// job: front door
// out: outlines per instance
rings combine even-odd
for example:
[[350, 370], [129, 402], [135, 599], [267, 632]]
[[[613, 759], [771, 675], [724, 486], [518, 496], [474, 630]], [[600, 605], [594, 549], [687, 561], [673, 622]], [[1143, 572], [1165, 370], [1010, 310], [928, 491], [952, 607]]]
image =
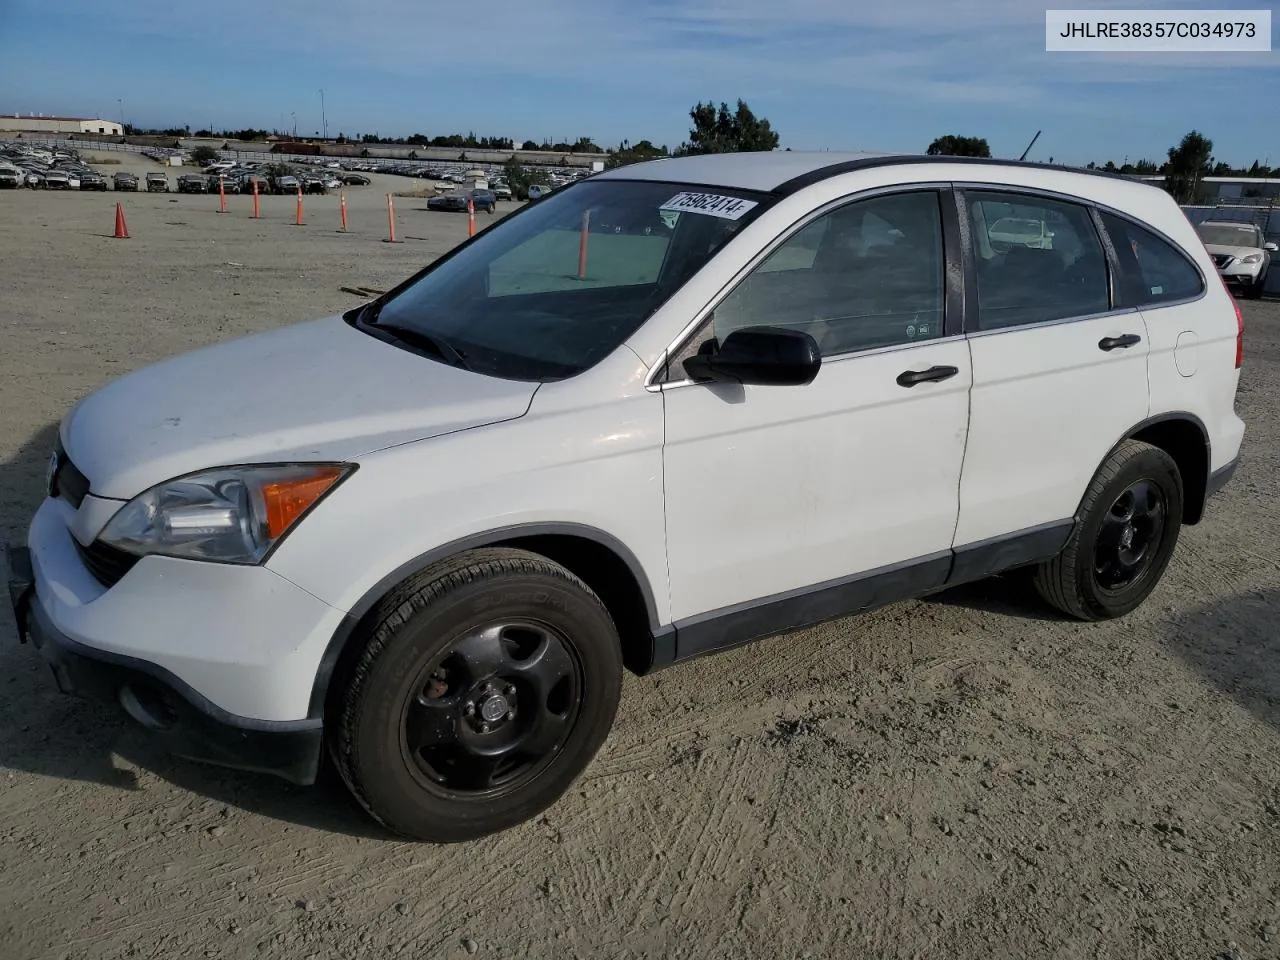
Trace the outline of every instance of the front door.
[[970, 359], [964, 339], [945, 335], [946, 274], [942, 204], [951, 194], [931, 189], [879, 194], [851, 201], [811, 220], [777, 248], [720, 302], [692, 345], [743, 327], [771, 324], [813, 334], [823, 355], [817, 379], [805, 386], [763, 386], [684, 381], [678, 363], [663, 388], [666, 429], [664, 475], [672, 613], [681, 657], [828, 618], [939, 585], [949, 571], [969, 410]]

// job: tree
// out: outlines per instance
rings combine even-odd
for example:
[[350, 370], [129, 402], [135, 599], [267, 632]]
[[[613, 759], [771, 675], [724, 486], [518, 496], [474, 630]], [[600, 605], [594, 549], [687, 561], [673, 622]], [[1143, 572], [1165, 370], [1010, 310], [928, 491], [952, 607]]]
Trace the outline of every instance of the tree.
[[698, 103], [688, 112], [693, 123], [688, 141], [677, 150], [677, 155], [688, 155], [756, 151], [770, 151], [778, 148], [779, 138], [767, 119], [757, 118], [745, 101], [739, 98], [735, 112], [730, 112], [727, 103], [721, 102], [718, 108], [712, 103]]
[[512, 158], [504, 166], [504, 175], [516, 199], [527, 199], [529, 186], [536, 183], [545, 185], [549, 182], [546, 172], [539, 170], [531, 170], [521, 165]]
[[1168, 150], [1168, 162], [1165, 167], [1165, 188], [1181, 205], [1192, 204], [1203, 199], [1204, 190], [1203, 179], [1212, 168], [1212, 142], [1197, 131], [1193, 130], [1184, 136], [1178, 145]]
[[957, 156], [990, 158], [991, 154], [988, 143], [985, 138], [955, 135], [945, 135], [934, 140], [928, 147], [926, 153], [931, 156]]
[[215, 161], [219, 159], [218, 152], [208, 145], [199, 145], [191, 151], [192, 161], [201, 166]]
[[605, 162], [606, 168], [613, 168], [655, 159], [669, 155], [666, 147], [656, 147], [651, 141], [644, 139], [633, 145], [624, 139], [617, 149], [608, 152], [608, 157]]

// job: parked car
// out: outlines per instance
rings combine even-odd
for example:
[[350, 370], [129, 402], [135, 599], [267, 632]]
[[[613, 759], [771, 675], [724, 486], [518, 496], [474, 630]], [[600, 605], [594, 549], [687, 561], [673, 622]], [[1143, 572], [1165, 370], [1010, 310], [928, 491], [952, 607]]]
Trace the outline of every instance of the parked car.
[[453, 190], [448, 193], [427, 198], [427, 210], [456, 211], [467, 211], [469, 201], [473, 202], [475, 211], [493, 213], [496, 208], [496, 197], [491, 191], [479, 189], [470, 190]]
[[16, 189], [25, 184], [25, 176], [22, 170], [14, 166], [0, 165], [0, 188], [7, 189]]
[[105, 191], [109, 189], [105, 178], [97, 172], [91, 171], [87, 171], [79, 174], [80, 186], [80, 190]]
[[234, 173], [224, 173], [210, 176], [205, 178], [206, 190], [211, 193], [218, 193], [220, 188], [224, 194], [237, 194], [242, 192], [242, 178]]
[[71, 181], [71, 177], [65, 170], [50, 168], [43, 174], [43, 184], [46, 189], [70, 189]]
[[136, 175], [124, 171], [114, 174], [113, 179], [113, 185], [115, 190], [120, 191], [131, 191], [136, 192], [138, 189], [138, 179]]
[[278, 194], [295, 193], [299, 187], [299, 182], [297, 178], [291, 175], [281, 175], [273, 177], [273, 183], [274, 191]]
[[548, 185], [534, 183], [528, 186], [527, 191], [527, 196], [530, 201], [534, 201], [539, 200], [551, 193], [553, 188]]
[[327, 189], [325, 180], [319, 177], [304, 177], [301, 182], [304, 194], [323, 194], [327, 193]]
[[345, 185], [367, 185], [371, 184], [371, 178], [355, 173], [346, 173], [339, 176], [341, 180]]
[[1261, 297], [1266, 284], [1271, 263], [1271, 254], [1278, 251], [1277, 243], [1266, 241], [1260, 228], [1252, 223], [1206, 220], [1197, 225], [1196, 230], [1224, 281], [1239, 290], [1244, 297], [1254, 299]]
[[147, 192], [168, 192], [169, 188], [169, 182], [166, 174], [158, 171], [147, 172], [145, 179]]
[[[19, 631], [55, 666], [60, 688], [109, 701], [182, 755], [313, 782], [324, 749], [363, 808], [394, 832], [427, 840], [463, 841], [539, 816], [587, 768], [616, 718], [624, 668], [642, 674], [754, 639], [1019, 568], [1046, 602], [1077, 621], [1115, 620], [1140, 607], [1161, 580], [1180, 536], [1235, 471], [1245, 426], [1233, 409], [1243, 360], [1243, 319], [1199, 237], [1168, 192], [1118, 176], [972, 158], [776, 153], [693, 156], [632, 165], [570, 185], [347, 313], [217, 344], [131, 373], [79, 401], [64, 417], [26, 545], [9, 547], [10, 590]], [[590, 210], [627, 208], [640, 220], [671, 214], [671, 235], [577, 235]], [[1054, 249], [995, 248], [990, 229], [1009, 210], [1054, 224]]]
[[255, 182], [257, 186], [257, 191], [260, 195], [271, 193], [272, 191], [271, 183], [268, 177], [259, 173], [251, 173], [246, 175], [241, 184], [241, 193], [252, 193], [254, 189]]
[[505, 184], [501, 184], [493, 187], [493, 192], [496, 198], [502, 200], [509, 200], [513, 199], [513, 193], [511, 188]]
[[180, 193], [206, 193], [209, 187], [206, 176], [199, 174], [183, 174], [178, 176], [176, 184], [176, 191]]

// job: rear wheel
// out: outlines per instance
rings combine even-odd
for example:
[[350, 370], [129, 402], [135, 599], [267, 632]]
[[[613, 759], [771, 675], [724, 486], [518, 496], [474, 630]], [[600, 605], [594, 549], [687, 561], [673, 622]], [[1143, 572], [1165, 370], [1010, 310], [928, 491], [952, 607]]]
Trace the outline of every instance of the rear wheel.
[[613, 620], [597, 596], [574, 574], [536, 554], [505, 547], [470, 551], [441, 564], [393, 592], [374, 614], [359, 657], [335, 706], [330, 751], [346, 784], [373, 818], [399, 834], [434, 842], [464, 841], [502, 830], [532, 817], [556, 801], [594, 757], [613, 723], [620, 695], [622, 667], [620, 644]]
[[1164, 451], [1144, 442], [1125, 440], [1112, 452], [1095, 476], [1084, 496], [1071, 539], [1059, 556], [1037, 567], [1033, 578], [1037, 590], [1044, 599], [1063, 612], [1083, 620], [1104, 620], [1123, 616], [1139, 606], [1155, 588], [1166, 569], [1179, 536], [1183, 506], [1183, 483], [1175, 461]]

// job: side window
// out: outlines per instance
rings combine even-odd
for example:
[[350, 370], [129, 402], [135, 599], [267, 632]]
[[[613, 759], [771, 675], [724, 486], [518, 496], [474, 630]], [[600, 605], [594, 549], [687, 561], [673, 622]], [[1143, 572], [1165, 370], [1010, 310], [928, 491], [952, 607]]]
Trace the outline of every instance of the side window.
[[1098, 314], [1110, 309], [1108, 268], [1105, 254], [1087, 207], [1046, 198], [1010, 193], [966, 191], [965, 197], [972, 234], [977, 280], [978, 313], [976, 329], [990, 330]]
[[1102, 220], [1116, 253], [1121, 268], [1120, 306], [1140, 307], [1196, 297], [1204, 291], [1203, 277], [1190, 260], [1170, 243], [1132, 221], [1104, 212]]
[[722, 342], [733, 330], [762, 325], [777, 326], [811, 333], [824, 357], [932, 339], [942, 335], [944, 299], [943, 233], [938, 193], [934, 191], [915, 191], [852, 202], [812, 221], [776, 249], [716, 307], [709, 328], [695, 342], [712, 335]]

